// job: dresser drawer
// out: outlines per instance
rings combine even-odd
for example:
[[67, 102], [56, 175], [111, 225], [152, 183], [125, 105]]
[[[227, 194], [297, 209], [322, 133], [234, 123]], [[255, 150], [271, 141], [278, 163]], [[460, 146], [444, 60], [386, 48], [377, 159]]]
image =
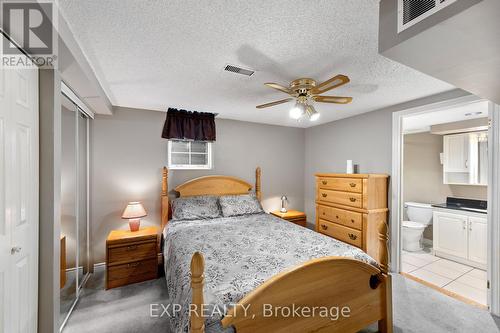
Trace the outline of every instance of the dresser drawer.
[[318, 200], [344, 205], [361, 208], [363, 204], [362, 199], [362, 194], [346, 192], [337, 191], [322, 189], [318, 189]]
[[349, 244], [362, 248], [362, 235], [361, 231], [333, 223], [320, 219], [318, 229], [319, 227], [319, 232], [337, 239]]
[[318, 204], [318, 213], [320, 218], [328, 220], [349, 227], [361, 230], [362, 228], [362, 213], [354, 212], [338, 208], [323, 206]]
[[110, 246], [108, 250], [108, 264], [112, 264], [118, 262], [128, 261], [132, 261], [156, 257], [157, 249], [157, 244], [156, 239], [152, 241], [141, 242], [122, 245]]
[[358, 193], [362, 193], [362, 180], [353, 178], [336, 178], [320, 177], [317, 181], [318, 188], [330, 189], [332, 190], [352, 192]]

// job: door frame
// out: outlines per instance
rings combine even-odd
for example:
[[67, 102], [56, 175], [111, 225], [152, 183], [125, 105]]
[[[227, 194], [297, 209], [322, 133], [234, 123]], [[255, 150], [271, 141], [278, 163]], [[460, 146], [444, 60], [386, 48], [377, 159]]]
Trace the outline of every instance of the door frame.
[[[487, 251], [488, 261], [487, 267], [489, 288], [488, 293], [488, 303], [491, 313], [500, 315], [500, 226], [493, 221], [500, 221], [500, 173], [493, 170], [500, 170], [500, 107], [489, 102], [488, 116], [490, 125], [488, 132], [489, 137], [488, 144], [489, 163], [488, 168], [488, 235]], [[403, 150], [403, 120], [406, 116], [433, 112], [456, 106], [485, 100], [473, 95], [462, 96], [444, 101], [394, 112], [392, 116], [392, 184], [390, 237], [391, 241], [391, 273], [399, 273], [401, 269], [401, 251], [402, 247], [401, 226], [404, 211], [402, 198], [403, 190], [403, 170], [402, 166]]]

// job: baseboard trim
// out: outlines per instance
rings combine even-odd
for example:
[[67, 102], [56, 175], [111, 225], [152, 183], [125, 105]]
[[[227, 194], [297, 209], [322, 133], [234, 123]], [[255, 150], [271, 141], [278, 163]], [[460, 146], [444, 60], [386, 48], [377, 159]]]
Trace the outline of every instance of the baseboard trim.
[[[72, 272], [77, 270], [77, 268], [75, 267], [71, 267], [73, 268], [66, 268], [66, 270], [65, 270], [67, 273]], [[78, 269], [79, 270], [83, 270], [83, 266], [79, 266]]]
[[433, 244], [433, 240], [428, 239], [424, 238], [422, 240], [422, 244], [428, 247], [431, 247], [432, 249]]
[[94, 269], [98, 268], [99, 267], [104, 267], [106, 266], [106, 262], [102, 262], [100, 263], [96, 263], [93, 265]]
[[400, 274], [405, 277], [419, 283], [448, 296], [456, 299], [470, 305], [486, 310], [490, 309], [489, 308], [488, 306], [478, 303], [461, 295], [455, 293], [439, 287], [426, 281], [412, 275], [410, 274], [412, 273], [407, 273], [401, 272]]

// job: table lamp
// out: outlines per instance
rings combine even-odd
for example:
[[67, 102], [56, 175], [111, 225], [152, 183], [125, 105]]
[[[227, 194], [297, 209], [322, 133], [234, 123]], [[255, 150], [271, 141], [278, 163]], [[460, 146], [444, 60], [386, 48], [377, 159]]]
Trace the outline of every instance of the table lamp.
[[283, 195], [281, 198], [281, 206], [280, 211], [281, 213], [285, 213], [287, 212], [286, 205], [287, 200], [288, 200], [286, 196]]
[[143, 206], [140, 202], [129, 202], [122, 215], [122, 219], [128, 219], [129, 223], [130, 231], [135, 232], [133, 231], [138, 231], [140, 226], [140, 218], [145, 217], [147, 214]]

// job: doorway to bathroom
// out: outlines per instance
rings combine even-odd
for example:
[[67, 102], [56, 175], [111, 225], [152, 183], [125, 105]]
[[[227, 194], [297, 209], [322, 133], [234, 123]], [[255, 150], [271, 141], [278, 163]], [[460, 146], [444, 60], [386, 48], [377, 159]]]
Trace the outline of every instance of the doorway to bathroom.
[[494, 107], [491, 103], [472, 96], [468, 96], [447, 102], [416, 109], [399, 112], [394, 115], [393, 142], [393, 211], [391, 231], [392, 241], [392, 258], [393, 271], [459, 300], [484, 308], [489, 306], [488, 274], [491, 251], [489, 244], [488, 204], [489, 190], [490, 142], [489, 114]]

